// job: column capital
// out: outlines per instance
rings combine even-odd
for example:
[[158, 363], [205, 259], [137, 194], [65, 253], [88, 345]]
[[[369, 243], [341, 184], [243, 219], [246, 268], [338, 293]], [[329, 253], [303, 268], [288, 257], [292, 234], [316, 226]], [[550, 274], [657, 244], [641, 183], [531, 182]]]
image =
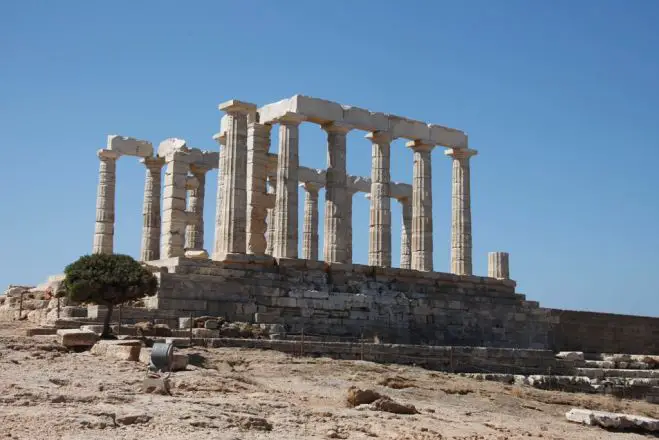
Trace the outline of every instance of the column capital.
[[165, 163], [165, 160], [161, 157], [148, 157], [140, 159], [140, 162], [145, 165], [146, 168], [151, 169], [158, 169], [163, 167]]
[[222, 147], [226, 145], [226, 132], [218, 132], [212, 136], [212, 139], [215, 141]]
[[246, 115], [256, 111], [256, 105], [254, 104], [237, 100], [230, 100], [219, 104], [218, 108], [226, 113], [231, 114], [242, 114]]
[[393, 139], [392, 135], [388, 132], [384, 131], [375, 131], [368, 133], [365, 137], [375, 144], [387, 144], [391, 143]]
[[478, 154], [478, 151], [476, 150], [465, 148], [451, 148], [444, 151], [445, 155], [457, 160], [467, 159]]
[[345, 134], [349, 132], [353, 127], [348, 124], [337, 122], [329, 122], [331, 123], [322, 124], [321, 127], [324, 130], [329, 133]]
[[412, 201], [412, 197], [404, 196], [406, 197], [397, 197], [396, 200], [402, 205], [410, 204]]
[[316, 194], [320, 191], [319, 190], [324, 186], [320, 184], [315, 182], [301, 182], [298, 187], [305, 189], [307, 192]]
[[288, 112], [274, 120], [281, 125], [292, 126], [296, 126], [305, 121], [305, 117], [300, 114], [292, 112]]
[[213, 168], [207, 165], [197, 164], [190, 164], [190, 172], [194, 174], [204, 174], [208, 172]]
[[410, 148], [416, 152], [430, 152], [437, 145], [427, 142], [429, 141], [423, 140], [414, 140], [406, 143], [406, 147]]
[[120, 153], [112, 150], [102, 149], [101, 149], [97, 151], [97, 154], [100, 160], [105, 161], [113, 160], [117, 160], [121, 155]]

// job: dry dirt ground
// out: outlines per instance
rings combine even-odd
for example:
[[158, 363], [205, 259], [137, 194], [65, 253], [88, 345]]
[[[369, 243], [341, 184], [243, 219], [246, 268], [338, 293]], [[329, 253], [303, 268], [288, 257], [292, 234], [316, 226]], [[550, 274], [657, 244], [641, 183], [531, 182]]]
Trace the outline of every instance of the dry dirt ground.
[[[192, 365], [185, 371], [173, 374], [172, 396], [145, 394], [139, 390], [146, 368], [137, 362], [113, 361], [84, 352], [67, 352], [50, 337], [27, 338], [21, 335], [21, 324], [0, 322], [0, 439], [244, 439], [464, 439], [639, 439], [648, 437], [633, 433], [616, 433], [568, 423], [563, 414], [574, 406], [619, 411], [658, 417], [659, 407], [643, 402], [619, 400], [608, 397], [542, 391], [474, 380], [414, 367], [314, 358], [293, 357], [272, 351], [197, 348], [181, 350], [191, 356]], [[349, 408], [346, 403], [346, 391], [352, 385], [373, 389], [401, 403], [414, 404], [419, 414], [401, 415], [361, 408]]]

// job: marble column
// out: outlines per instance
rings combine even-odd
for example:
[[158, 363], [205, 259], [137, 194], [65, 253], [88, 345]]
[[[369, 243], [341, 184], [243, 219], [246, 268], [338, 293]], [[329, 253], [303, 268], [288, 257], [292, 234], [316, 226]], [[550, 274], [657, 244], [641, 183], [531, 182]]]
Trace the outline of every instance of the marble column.
[[347, 182], [346, 165], [346, 135], [350, 127], [339, 123], [323, 124], [323, 129], [327, 132], [328, 146], [328, 164], [326, 172], [326, 190], [324, 240], [324, 260], [329, 263], [346, 263], [348, 259], [346, 229], [347, 223], [347, 209], [346, 204], [347, 200], [346, 187]]
[[402, 198], [398, 200], [401, 206], [402, 214], [400, 261], [399, 267], [402, 269], [411, 269], [411, 241], [412, 219], [412, 204], [410, 198]]
[[210, 169], [196, 165], [191, 165], [190, 170], [192, 175], [196, 180], [197, 184], [188, 189], [188, 205], [189, 221], [186, 229], [185, 250], [197, 250], [199, 251], [204, 249], [204, 204], [205, 192], [206, 174]]
[[489, 252], [488, 255], [488, 277], [500, 279], [509, 279], [509, 254], [505, 252]]
[[247, 122], [248, 114], [256, 110], [256, 105], [234, 100], [220, 104], [219, 109], [226, 112], [226, 146], [220, 156], [220, 167], [219, 174], [221, 181], [221, 191], [218, 195], [219, 206], [217, 210], [213, 259], [218, 260], [224, 260], [229, 254], [246, 254], [246, 206], [247, 202], [246, 189], [247, 147]]
[[299, 157], [298, 153], [299, 147], [299, 125], [303, 120], [300, 115], [289, 113], [279, 119], [279, 145], [277, 167], [277, 173], [276, 196], [274, 212], [274, 222], [275, 226], [273, 248], [273, 256], [280, 258], [298, 258], [298, 175]]
[[140, 261], [150, 261], [160, 259], [161, 208], [161, 182], [162, 168], [164, 164], [164, 160], [159, 157], [149, 157], [141, 160], [146, 169], [143, 209], [143, 223], [141, 253]]
[[181, 151], [177, 151], [168, 154], [165, 159], [167, 166], [164, 182], [162, 217], [161, 245], [160, 258], [168, 258], [184, 256], [185, 232], [188, 221], [188, 215], [186, 211], [186, 198], [188, 175], [190, 167], [188, 153]]
[[432, 184], [431, 152], [434, 146], [417, 140], [407, 143], [407, 146], [413, 150], [414, 154], [413, 183], [412, 212], [411, 253], [411, 269], [421, 271], [433, 271], [433, 239]]
[[452, 157], [452, 212], [451, 235], [451, 272], [458, 275], [472, 275], [472, 230], [470, 196], [470, 158], [477, 154], [477, 150], [465, 149], [450, 149], [445, 151], [446, 155]]
[[266, 236], [267, 194], [266, 175], [271, 126], [254, 122], [248, 124], [247, 158], [247, 254], [264, 255], [267, 247]]
[[[274, 213], [274, 208], [275, 204], [274, 201], [268, 206], [272, 206], [267, 209], [267, 217], [266, 224], [267, 222], [266, 239], [266, 255], [273, 255], [274, 249], [275, 226]], [[267, 191], [270, 198], [276, 198], [276, 178], [270, 177], [268, 179], [268, 187]]]
[[319, 191], [322, 186], [310, 182], [306, 182], [299, 185], [305, 189], [304, 222], [303, 229], [302, 252], [302, 258], [310, 260], [318, 260], [319, 254], [319, 246], [318, 223], [319, 219], [318, 204]]
[[384, 132], [371, 132], [366, 137], [372, 141], [372, 159], [369, 234], [369, 245], [368, 264], [372, 266], [391, 267], [391, 219], [390, 186], [390, 150], [391, 136]]
[[345, 209], [346, 213], [345, 218], [345, 226], [346, 248], [346, 263], [352, 263], [353, 249], [353, 245], [352, 241], [353, 237], [352, 218], [353, 208], [353, 200], [354, 196], [358, 191], [352, 188], [346, 188], [346, 200]]
[[93, 253], [113, 254], [113, 249], [114, 228], [115, 216], [115, 197], [116, 175], [116, 162], [120, 155], [116, 152], [108, 150], [99, 150], [97, 154], [100, 160], [99, 175], [99, 180], [97, 192], [96, 215], [95, 229], [93, 245]]

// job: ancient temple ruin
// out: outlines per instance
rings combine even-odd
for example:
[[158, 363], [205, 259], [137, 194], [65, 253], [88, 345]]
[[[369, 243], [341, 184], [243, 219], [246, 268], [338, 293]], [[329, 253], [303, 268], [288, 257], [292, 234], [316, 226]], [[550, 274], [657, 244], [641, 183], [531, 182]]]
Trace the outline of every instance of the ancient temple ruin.
[[[488, 276], [473, 275], [470, 182], [470, 161], [478, 152], [469, 147], [467, 135], [461, 130], [299, 95], [262, 107], [233, 99], [222, 104], [221, 131], [214, 136], [220, 151], [200, 151], [175, 138], [163, 140], [155, 151], [151, 142], [120, 136], [108, 136], [107, 148], [99, 151], [100, 166], [93, 253], [113, 253], [116, 162], [122, 156], [139, 156], [146, 168], [141, 259], [158, 270], [159, 292], [147, 301], [147, 308], [170, 318], [189, 314], [223, 316], [231, 320], [284, 325], [292, 332], [304, 330], [317, 334], [350, 337], [372, 335], [389, 342], [531, 348], [583, 349], [583, 343], [598, 350], [597, 329], [610, 323], [613, 315], [549, 310], [515, 292], [516, 283], [509, 278], [508, 253], [494, 252], [488, 255]], [[452, 162], [451, 273], [435, 272], [433, 266], [433, 209], [431, 156], [438, 146]], [[303, 123], [319, 124], [327, 135], [327, 169], [310, 169], [299, 163], [299, 126]], [[366, 193], [370, 201], [368, 265], [352, 263], [352, 199], [359, 192]], [[372, 144], [371, 176], [351, 176], [346, 173], [346, 134], [351, 130], [363, 131]], [[414, 155], [412, 183], [390, 181], [390, 144], [401, 137]], [[204, 199], [207, 171], [217, 168], [218, 173], [214, 244], [204, 243]], [[392, 267], [391, 199], [402, 205], [400, 268]], [[638, 331], [648, 323], [639, 318], [630, 325], [630, 335], [618, 333], [601, 345], [636, 344]], [[320, 188], [325, 188], [324, 249], [320, 254], [318, 196]], [[270, 135], [275, 125], [278, 130], [278, 148], [271, 148]], [[568, 337], [566, 330], [572, 325], [589, 329]], [[299, 190], [305, 191], [304, 207], [297, 206]], [[304, 209], [303, 225], [298, 225], [298, 209]]]

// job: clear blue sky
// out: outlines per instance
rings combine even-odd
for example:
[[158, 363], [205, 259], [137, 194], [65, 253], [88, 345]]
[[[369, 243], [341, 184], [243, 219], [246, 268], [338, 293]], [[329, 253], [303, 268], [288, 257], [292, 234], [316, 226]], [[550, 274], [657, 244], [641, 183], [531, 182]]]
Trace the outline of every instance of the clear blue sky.
[[[12, 283], [38, 283], [92, 248], [98, 163], [95, 151], [105, 145], [106, 134], [123, 134], [157, 142], [168, 137], [181, 137], [194, 147], [216, 150], [211, 137], [219, 128], [218, 102], [238, 98], [261, 105], [299, 93], [459, 128], [468, 132], [471, 146], [481, 152], [472, 162], [474, 265], [476, 274], [486, 274], [486, 252], [496, 250], [511, 252], [511, 273], [521, 292], [545, 306], [659, 316], [659, 28], [659, 2], [650, 0], [462, 1], [353, 1], [317, 2], [223, 1], [57, 2], [17, 0], [0, 2], [0, 287]], [[116, 251], [139, 256], [144, 169], [135, 158], [125, 157], [118, 164]], [[450, 226], [450, 160], [437, 148], [433, 160], [435, 270], [448, 271]], [[325, 144], [321, 129], [309, 124], [301, 129], [301, 163], [315, 167], [325, 167]], [[354, 197], [354, 258], [362, 264], [367, 260], [368, 203], [362, 196]], [[370, 175], [370, 147], [360, 131], [349, 134], [348, 172]], [[393, 145], [392, 178], [411, 183], [412, 157], [400, 140]], [[216, 173], [209, 174], [206, 246], [212, 249]], [[395, 253], [398, 249], [399, 207], [393, 202]]]

